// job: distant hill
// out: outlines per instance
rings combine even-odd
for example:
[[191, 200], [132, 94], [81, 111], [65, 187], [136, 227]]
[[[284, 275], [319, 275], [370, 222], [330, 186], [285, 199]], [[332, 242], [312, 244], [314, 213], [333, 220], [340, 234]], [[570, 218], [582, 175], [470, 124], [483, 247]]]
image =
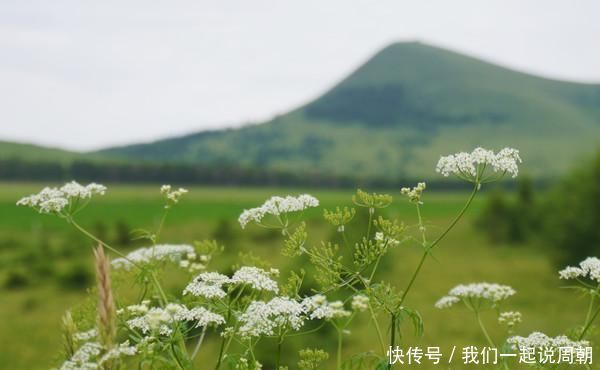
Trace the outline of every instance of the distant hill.
[[12, 158], [29, 161], [44, 161], [69, 162], [78, 158], [83, 158], [81, 153], [64, 150], [63, 149], [53, 148], [30, 144], [19, 143], [3, 141], [0, 141], [0, 159], [12, 159]]
[[237, 129], [210, 131], [148, 143], [111, 148], [95, 153], [105, 157], [153, 161], [194, 163], [206, 165], [243, 166], [308, 173], [392, 178], [415, 177], [431, 178], [439, 155], [481, 146], [497, 149], [507, 146], [519, 148], [525, 161], [524, 171], [536, 177], [551, 177], [561, 173], [577, 159], [591, 154], [600, 144], [600, 85], [575, 83], [546, 79], [514, 71], [467, 56], [419, 43], [396, 43], [380, 51], [352, 74], [318, 98], [299, 108], [266, 122]]

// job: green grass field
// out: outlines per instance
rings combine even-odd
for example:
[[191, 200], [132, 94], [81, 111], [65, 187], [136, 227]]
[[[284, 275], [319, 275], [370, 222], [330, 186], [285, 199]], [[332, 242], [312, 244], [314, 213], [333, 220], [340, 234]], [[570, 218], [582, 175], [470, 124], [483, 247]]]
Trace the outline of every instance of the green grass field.
[[[0, 281], [2, 285], [0, 299], [0, 334], [0, 367], [8, 369], [44, 369], [56, 364], [61, 347], [59, 325], [62, 312], [83, 299], [87, 287], [93, 286], [93, 278], [77, 286], [77, 266], [92, 271], [91, 243], [54, 217], [36, 214], [33, 210], [15, 207], [16, 199], [40, 190], [41, 184], [0, 183]], [[419, 338], [414, 337], [408, 327], [402, 346], [440, 346], [445, 353], [454, 345], [484, 345], [484, 340], [473, 319], [462, 306], [441, 311], [433, 307], [434, 302], [456, 284], [482, 281], [503, 283], [514, 287], [519, 294], [507, 301], [505, 309], [522, 311], [525, 320], [516, 332], [525, 335], [536, 329], [555, 336], [583, 321], [587, 303], [573, 291], [561, 289], [562, 284], [550, 259], [550, 252], [541, 245], [490, 245], [484, 236], [473, 227], [473, 220], [482, 207], [485, 194], [477, 199], [467, 215], [428, 261], [405, 304], [421, 312], [425, 322], [425, 335]], [[271, 195], [306, 192], [300, 189], [204, 188], [191, 188], [189, 194], [169, 213], [162, 238], [163, 242], [175, 243], [217, 238], [227, 249], [219, 264], [225, 266], [237, 258], [238, 251], [252, 252], [281, 268], [283, 274], [298, 265], [299, 261], [282, 257], [279, 252], [281, 240], [278, 235], [254, 227], [241, 231], [236, 218], [243, 209], [258, 205]], [[162, 203], [157, 186], [110, 186], [106, 196], [94, 200], [79, 216], [80, 223], [123, 248], [132, 248], [138, 244], [123, 246], [123, 234], [138, 228], [154, 229], [162, 216]], [[424, 216], [432, 237], [458, 212], [468, 195], [463, 193], [432, 193], [425, 196]], [[390, 253], [384, 263], [382, 277], [404, 287], [420, 256], [420, 249], [404, 244]], [[310, 190], [322, 202], [322, 208], [307, 213], [311, 241], [335, 235], [335, 230], [319, 220], [323, 207], [351, 205], [351, 191]], [[365, 348], [375, 348], [375, 337], [366, 319], [358, 321], [353, 331], [360, 334], [349, 337], [345, 349], [350, 354]], [[397, 217], [408, 225], [416, 223], [413, 207], [395, 190], [394, 205], [384, 211], [387, 215]], [[326, 336], [304, 343], [332, 349], [335, 342]], [[502, 332], [489, 316], [485, 316], [494, 338], [502, 338]], [[168, 285], [175, 292], [182, 289], [186, 281], [170, 281]], [[203, 363], [213, 357], [209, 352], [198, 357], [198, 369], [204, 369]], [[22, 278], [12, 285], [6, 283], [16, 275]], [[295, 359], [295, 353], [287, 352], [288, 358]], [[212, 335], [207, 348], [214, 346]]]

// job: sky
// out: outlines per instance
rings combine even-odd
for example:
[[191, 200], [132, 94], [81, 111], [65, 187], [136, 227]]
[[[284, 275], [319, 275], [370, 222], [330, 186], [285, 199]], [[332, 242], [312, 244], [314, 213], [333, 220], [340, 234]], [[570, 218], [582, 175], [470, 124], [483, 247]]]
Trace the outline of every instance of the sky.
[[205, 130], [261, 122], [310, 101], [350, 73], [380, 49], [393, 42], [416, 40], [471, 55], [515, 69], [553, 78], [600, 83], [600, 0], [504, 0], [402, 1], [324, 0], [280, 1], [244, 0], [210, 1], [106, 0], [93, 2], [74, 0], [1, 0], [0, 5], [0, 140], [17, 141], [84, 151], [115, 145], [143, 142]]

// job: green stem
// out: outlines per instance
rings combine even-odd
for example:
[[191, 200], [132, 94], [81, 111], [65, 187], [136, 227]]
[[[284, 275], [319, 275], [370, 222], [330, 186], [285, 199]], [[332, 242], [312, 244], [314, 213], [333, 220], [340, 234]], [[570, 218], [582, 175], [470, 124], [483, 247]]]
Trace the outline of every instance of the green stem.
[[596, 318], [600, 313], [600, 306], [599, 306], [594, 313], [590, 319], [589, 319], [580, 335], [579, 334], [578, 340], [582, 340], [588, 330], [589, 329]]
[[386, 352], [385, 350], [385, 346], [382, 334], [379, 325], [378, 321], [373, 310], [372, 306], [369, 301], [368, 305], [372, 321], [373, 321], [377, 334], [380, 345], [381, 347], [382, 353], [384, 356]]
[[281, 357], [283, 338], [281, 336], [278, 339], [277, 357], [276, 360], [276, 369], [279, 369], [281, 361]]
[[337, 353], [337, 370], [341, 370], [342, 368], [342, 343], [343, 337], [342, 339], [343, 334], [341, 329], [340, 331], [339, 327], [337, 331], [338, 333]]
[[479, 184], [476, 183], [467, 201], [459, 213], [441, 235], [436, 239], [427, 247], [422, 256], [418, 264], [416, 269], [411, 278], [405, 290], [404, 290], [400, 300], [397, 306], [397, 308], [401, 307], [407, 295], [414, 283], [429, 253], [429, 251], [439, 244], [462, 217], [472, 202], [479, 188]]
[[197, 355], [200, 349], [204, 339], [206, 333], [207, 327], [206, 325], [203, 329], [195, 348], [191, 356], [191, 360], [195, 360], [194, 359]]
[[217, 364], [216, 363], [215, 370], [219, 370], [222, 361], [226, 338], [227, 337], [223, 336], [220, 347]]
[[370, 238], [371, 228], [374, 212], [375, 209], [371, 207], [371, 208], [368, 209], [369, 215], [368, 225], [367, 232], [367, 239], [369, 239]]
[[177, 365], [181, 370], [185, 370], [184, 366], [181, 363], [179, 359], [176, 354], [174, 346], [172, 342], [170, 345], [171, 351], [171, 355], [175, 361]]
[[[396, 315], [393, 313], [391, 313], [391, 325], [390, 344], [390, 351], [393, 351], [395, 347], [395, 343], [396, 325]], [[391, 362], [389, 363], [388, 364], [388, 370], [392, 368], [392, 366]]]
[[[138, 269], [142, 270], [142, 267], [130, 259], [125, 255], [119, 251], [112, 247], [107, 243], [101, 240], [89, 232], [77, 223], [72, 218], [68, 218], [67, 221], [72, 224], [75, 228], [88, 237], [111, 251], [126, 260]], [[151, 270], [151, 276], [155, 286], [157, 289], [164, 303], [168, 302], [166, 295], [163, 290], [157, 278], [155, 273]]]
[[492, 348], [496, 348], [495, 344], [494, 343], [486, 329], [484, 324], [480, 316], [479, 311], [475, 310], [475, 314], [477, 318], [478, 323], [488, 343]]

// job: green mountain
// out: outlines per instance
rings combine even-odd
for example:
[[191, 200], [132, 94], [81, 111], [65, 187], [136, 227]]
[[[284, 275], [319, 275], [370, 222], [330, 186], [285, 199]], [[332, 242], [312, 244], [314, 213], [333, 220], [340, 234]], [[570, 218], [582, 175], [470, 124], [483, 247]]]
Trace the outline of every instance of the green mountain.
[[210, 131], [150, 143], [105, 149], [100, 154], [118, 158], [211, 164], [254, 166], [310, 173], [314, 172], [371, 177], [431, 177], [439, 155], [481, 146], [497, 149], [507, 146], [519, 148], [525, 161], [524, 171], [536, 177], [553, 176], [562, 172], [576, 160], [593, 152], [600, 144], [600, 85], [574, 83], [547, 79], [514, 71], [467, 56], [419, 43], [396, 43], [382, 50], [348, 77], [312, 102], [270, 121], [237, 129]]
[[83, 156], [81, 153], [69, 151], [61, 149], [29, 144], [4, 141], [0, 141], [0, 159], [16, 159], [30, 161], [43, 161], [66, 162], [70, 162]]

